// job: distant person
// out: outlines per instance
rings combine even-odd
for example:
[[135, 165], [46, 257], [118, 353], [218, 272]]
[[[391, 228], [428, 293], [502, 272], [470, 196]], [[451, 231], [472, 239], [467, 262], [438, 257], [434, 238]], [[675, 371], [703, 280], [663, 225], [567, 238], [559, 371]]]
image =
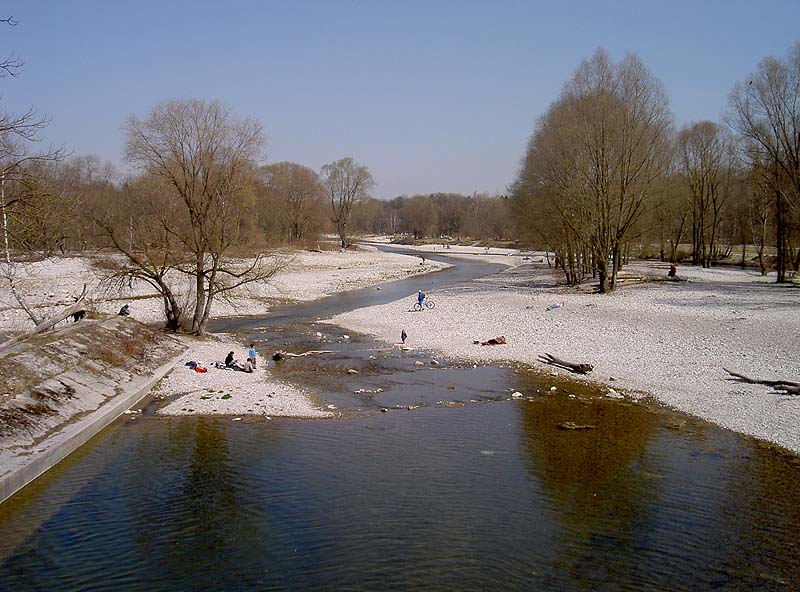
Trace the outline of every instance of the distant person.
[[248, 355], [248, 359], [251, 361], [253, 369], [257, 368], [256, 367], [256, 363], [257, 351], [256, 351], [254, 343], [251, 343], [249, 349]]
[[401, 332], [401, 341], [404, 345], [407, 338], [406, 330], [405, 332], [404, 328]]
[[418, 304], [421, 308], [423, 305], [423, 303], [426, 296], [425, 295], [420, 289], [418, 292]]
[[228, 368], [235, 368], [236, 364], [234, 357], [234, 353], [232, 350], [226, 357], [224, 361], [225, 367]]
[[247, 373], [252, 373], [254, 370], [255, 366], [252, 359], [248, 358], [243, 368], [236, 368]]
[[129, 316], [130, 314], [129, 305], [125, 303], [120, 309], [118, 313], [119, 316]]
[[72, 314], [73, 322], [77, 322], [86, 317], [87, 311], [85, 310], [79, 310]]
[[671, 278], [676, 278], [677, 274], [677, 267], [675, 263], [671, 263], [668, 273], [668, 277]]

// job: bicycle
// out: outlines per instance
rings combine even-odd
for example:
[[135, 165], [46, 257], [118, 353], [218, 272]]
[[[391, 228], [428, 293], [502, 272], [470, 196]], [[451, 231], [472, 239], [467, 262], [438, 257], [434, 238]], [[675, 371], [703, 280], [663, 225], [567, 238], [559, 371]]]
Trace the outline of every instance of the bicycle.
[[423, 310], [423, 307], [431, 310], [435, 308], [435, 303], [432, 301], [426, 298], [422, 304], [416, 301], [412, 309], [415, 311], [419, 311]]

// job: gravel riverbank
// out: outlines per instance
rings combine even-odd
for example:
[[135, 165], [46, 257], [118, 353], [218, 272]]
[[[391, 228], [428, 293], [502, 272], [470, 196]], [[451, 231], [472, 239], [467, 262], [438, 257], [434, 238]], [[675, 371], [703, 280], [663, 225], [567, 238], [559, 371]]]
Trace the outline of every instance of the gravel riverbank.
[[[157, 393], [173, 400], [159, 411], [164, 414], [289, 416], [298, 417], [327, 417], [331, 413], [317, 408], [307, 394], [290, 385], [273, 380], [266, 361], [262, 360], [256, 373], [250, 374], [213, 368], [213, 361], [223, 360], [229, 351], [234, 351], [238, 359], [243, 360], [247, 357], [246, 347], [229, 336], [211, 335], [204, 339], [180, 337], [187, 350], [185, 355], [158, 387]], [[374, 246], [365, 246], [355, 250], [277, 252], [283, 267], [269, 282], [250, 286], [236, 292], [230, 300], [218, 299], [214, 305], [214, 318], [266, 314], [274, 302], [315, 300], [335, 293], [440, 270], [449, 265], [412, 256], [380, 252]], [[96, 255], [81, 257], [56, 257], [19, 267], [16, 279], [18, 288], [41, 317], [72, 304], [85, 285], [87, 289], [86, 309], [114, 314], [124, 302], [129, 302], [133, 319], [146, 323], [157, 323], [164, 318], [161, 300], [148, 285], [140, 282], [122, 291], [105, 289], [101, 281], [103, 272]], [[11, 334], [28, 328], [32, 325], [16, 304], [7, 283], [0, 286], [0, 333]], [[190, 360], [201, 362], [209, 368], [208, 373], [197, 373], [183, 365]], [[189, 284], [177, 278], [179, 290], [188, 294]]]
[[[233, 351], [237, 360], [244, 362], [247, 356], [246, 348], [228, 335], [217, 334], [204, 339], [182, 338], [188, 349], [185, 357], [159, 385], [153, 393], [159, 396], [175, 399], [157, 411], [163, 415], [255, 415], [265, 417], [281, 416], [290, 417], [317, 418], [331, 417], [331, 413], [317, 408], [308, 394], [293, 386], [273, 379], [268, 367], [269, 362], [259, 354], [255, 371], [251, 373], [217, 368], [213, 365], [215, 361], [223, 361], [228, 352]], [[208, 372], [198, 372], [184, 364], [190, 360], [200, 363]]]
[[[634, 397], [650, 394], [666, 404], [719, 425], [775, 443], [800, 453], [800, 397], [774, 394], [771, 388], [728, 380], [723, 367], [757, 378], [800, 381], [800, 350], [796, 347], [800, 329], [800, 289], [793, 285], [777, 285], [751, 271], [732, 269], [699, 269], [683, 267], [678, 272], [686, 282], [655, 281], [624, 286], [610, 295], [600, 295], [558, 286], [556, 275], [544, 265], [528, 263], [466, 286], [457, 286], [431, 294], [437, 305], [433, 311], [409, 312], [413, 296], [385, 305], [356, 310], [330, 319], [333, 323], [396, 343], [403, 328], [408, 333], [408, 345], [451, 357], [481, 362], [508, 360], [537, 365], [545, 371], [561, 372], [537, 362], [538, 355], [547, 352], [569, 361], [593, 363], [595, 369], [587, 378]], [[655, 279], [666, 277], [666, 264], [637, 263], [626, 267], [627, 275], [651, 276]], [[473, 343], [504, 335], [509, 344], [495, 347], [482, 347]]]

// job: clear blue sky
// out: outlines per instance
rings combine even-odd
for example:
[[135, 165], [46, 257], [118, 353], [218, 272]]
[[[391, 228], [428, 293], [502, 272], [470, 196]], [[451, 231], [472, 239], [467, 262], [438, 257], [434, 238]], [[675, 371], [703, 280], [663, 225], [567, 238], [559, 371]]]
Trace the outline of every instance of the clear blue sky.
[[3, 17], [14, 15], [20, 25], [0, 28], [0, 56], [13, 52], [26, 62], [20, 78], [0, 80], [1, 108], [15, 112], [32, 106], [52, 119], [44, 139], [83, 154], [96, 154], [119, 165], [122, 161], [123, 123], [132, 112], [143, 117], [160, 100], [188, 98], [216, 99], [262, 121], [269, 138], [268, 161], [290, 160], [318, 169], [327, 162], [350, 155], [373, 172], [378, 197], [434, 192], [503, 192], [512, 180], [535, 122], [582, 59], [604, 46], [616, 61], [629, 51], [637, 53], [666, 86], [678, 123], [720, 117], [733, 83], [746, 77], [768, 55], [783, 56], [800, 37], [800, 1], [614, 2], [505, 1], [463, 2], [364, 0], [360, 1], [280, 2], [139, 0], [134, 2], [21, 0], [0, 2]]

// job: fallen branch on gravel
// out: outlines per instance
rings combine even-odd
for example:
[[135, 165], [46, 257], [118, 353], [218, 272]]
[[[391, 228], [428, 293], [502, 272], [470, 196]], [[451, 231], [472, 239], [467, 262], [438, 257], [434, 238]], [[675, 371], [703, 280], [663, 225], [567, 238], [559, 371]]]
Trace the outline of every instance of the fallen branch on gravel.
[[46, 319], [42, 321], [34, 328], [8, 340], [0, 344], [0, 352], [4, 351], [17, 343], [50, 329], [59, 322], [73, 315], [85, 307], [84, 301], [87, 293], [87, 287], [85, 283], [82, 292], [76, 299], [75, 303]]
[[777, 391], [782, 391], [782, 394], [800, 395], [800, 383], [786, 380], [775, 380], [777, 381], [754, 379], [739, 373], [723, 368], [726, 372], [734, 378], [746, 383], [755, 384], [759, 384], [772, 387]]
[[587, 374], [593, 370], [593, 365], [586, 363], [573, 363], [555, 357], [548, 353], [539, 355], [539, 361], [551, 365], [563, 368], [579, 374]]
[[293, 353], [289, 352], [277, 351], [273, 353], [272, 358], [275, 361], [279, 361], [287, 357], [301, 357], [311, 355], [330, 353], [334, 353], [333, 350], [312, 350], [302, 353]]

